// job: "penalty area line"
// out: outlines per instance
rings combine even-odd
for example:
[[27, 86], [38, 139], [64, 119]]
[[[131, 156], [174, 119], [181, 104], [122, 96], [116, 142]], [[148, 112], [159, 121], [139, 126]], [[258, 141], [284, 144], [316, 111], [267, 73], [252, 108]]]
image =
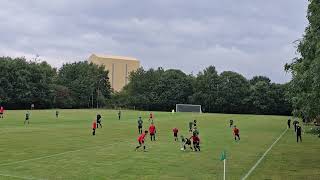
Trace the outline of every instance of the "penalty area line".
[[246, 180], [250, 175], [256, 168], [258, 166], [268, 153], [273, 147], [283, 136], [286, 132], [287, 132], [288, 128], [283, 131], [283, 132], [273, 143], [265, 152], [262, 156], [256, 163], [248, 172], [242, 179], [242, 180]]

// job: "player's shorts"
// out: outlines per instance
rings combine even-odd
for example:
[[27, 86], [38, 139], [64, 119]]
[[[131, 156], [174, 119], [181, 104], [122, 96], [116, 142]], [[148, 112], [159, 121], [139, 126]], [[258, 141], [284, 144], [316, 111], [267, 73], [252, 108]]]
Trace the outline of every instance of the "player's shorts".
[[27, 120], [29, 120], [29, 118], [24, 119]]
[[154, 133], [150, 133], [150, 136], [154, 136], [156, 134]]
[[142, 129], [142, 126], [138, 126], [139, 129]]
[[179, 135], [176, 133], [174, 133], [174, 137], [177, 137]]
[[191, 145], [191, 141], [187, 141], [185, 144], [187, 145]]
[[0, 112], [0, 115], [3, 115], [3, 112]]
[[200, 143], [197, 141], [193, 141], [193, 144], [199, 146]]
[[140, 145], [144, 144], [144, 141], [138, 141]]

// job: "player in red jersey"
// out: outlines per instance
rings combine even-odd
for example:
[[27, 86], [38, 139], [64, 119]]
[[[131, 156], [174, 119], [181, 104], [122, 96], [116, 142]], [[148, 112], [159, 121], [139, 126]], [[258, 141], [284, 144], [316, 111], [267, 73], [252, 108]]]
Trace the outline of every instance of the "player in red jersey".
[[152, 124], [153, 122], [154, 116], [152, 112], [151, 112], [149, 116], [149, 122], [151, 119]]
[[199, 150], [200, 152], [200, 139], [197, 135], [193, 135], [190, 139], [192, 139], [193, 143], [194, 151], [198, 151]]
[[0, 108], [0, 118], [4, 118], [4, 109], [2, 105]]
[[239, 129], [235, 126], [234, 125], [233, 132], [233, 133], [235, 141], [239, 140], [238, 141], [240, 140]]
[[178, 134], [179, 130], [176, 128], [173, 129], [174, 139], [176, 141], [178, 141]]
[[135, 149], [136, 152], [142, 145], [145, 152], [146, 149], [145, 144], [144, 145], [145, 139], [146, 135], [147, 137], [148, 131], [145, 131], [145, 132], [141, 134], [138, 138], [138, 142], [139, 144]]
[[96, 129], [97, 127], [97, 123], [95, 119], [92, 124], [92, 128], [93, 130], [92, 135], [95, 136]]
[[149, 126], [149, 131], [151, 139], [151, 141], [155, 141], [156, 128], [154, 124], [155, 123], [151, 123], [150, 128]]

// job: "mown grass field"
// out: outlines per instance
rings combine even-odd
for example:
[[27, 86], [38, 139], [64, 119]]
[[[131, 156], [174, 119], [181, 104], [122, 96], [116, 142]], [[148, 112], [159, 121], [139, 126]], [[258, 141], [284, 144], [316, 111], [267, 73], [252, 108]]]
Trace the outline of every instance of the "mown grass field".
[[[144, 121], [144, 127], [148, 126], [148, 112], [128, 111], [122, 111], [122, 120], [117, 120], [117, 111], [105, 110], [60, 110], [60, 119], [55, 119], [55, 110], [36, 110], [31, 112], [30, 126], [24, 126], [23, 122], [26, 111], [6, 111], [6, 119], [0, 119], [0, 179], [8, 179], [12, 180], [19, 179], [81, 179], [85, 180], [90, 179], [94, 180], [111, 179], [119, 180], [140, 179], [163, 179], [167, 180], [194, 179], [222, 179], [223, 164], [220, 160], [220, 155], [223, 150], [227, 150], [227, 179], [241, 179], [286, 128], [287, 117], [281, 116], [234, 115], [216, 114], [171, 113], [155, 112], [155, 124], [157, 128], [157, 142], [150, 142], [148, 135], [146, 144], [148, 152], [135, 152], [134, 149], [137, 144], [137, 117], [141, 114]], [[315, 136], [303, 134], [303, 143], [297, 144], [292, 128], [286, 132], [261, 163], [247, 179], [320, 179], [320, 139]], [[197, 118], [201, 141], [201, 152], [180, 151], [180, 144], [173, 141], [172, 129], [176, 126], [180, 130], [179, 134], [188, 135], [188, 122]], [[91, 123], [98, 111], [103, 116], [103, 129], [98, 129], [95, 138], [91, 134]], [[240, 128], [241, 142], [235, 142], [228, 124], [230, 118], [234, 119], [236, 125]]]

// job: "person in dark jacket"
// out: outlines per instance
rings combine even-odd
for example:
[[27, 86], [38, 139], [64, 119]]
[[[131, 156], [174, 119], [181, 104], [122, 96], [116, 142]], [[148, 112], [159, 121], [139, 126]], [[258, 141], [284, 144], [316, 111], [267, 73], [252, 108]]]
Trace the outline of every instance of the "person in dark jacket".
[[299, 139], [301, 143], [302, 141], [302, 129], [300, 125], [298, 124], [296, 128], [297, 144], [299, 141]]

